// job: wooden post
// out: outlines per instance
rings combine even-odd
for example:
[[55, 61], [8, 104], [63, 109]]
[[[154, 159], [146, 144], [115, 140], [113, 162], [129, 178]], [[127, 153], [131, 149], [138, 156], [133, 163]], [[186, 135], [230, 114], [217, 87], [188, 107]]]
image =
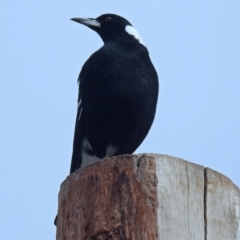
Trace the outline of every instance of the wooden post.
[[159, 155], [146, 154], [142, 155], [126, 155], [104, 160], [87, 166], [70, 175], [62, 184], [59, 195], [59, 204], [57, 230], [57, 240], [135, 240], [240, 240], [240, 190], [226, 177], [217, 172], [199, 165], [166, 155]]

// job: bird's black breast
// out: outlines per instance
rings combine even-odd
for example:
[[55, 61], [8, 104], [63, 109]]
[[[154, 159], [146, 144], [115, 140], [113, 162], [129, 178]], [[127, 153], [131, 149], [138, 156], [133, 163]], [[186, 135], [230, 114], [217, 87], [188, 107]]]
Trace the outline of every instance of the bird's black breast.
[[117, 146], [119, 154], [126, 153], [132, 153], [141, 143], [147, 134], [152, 124], [155, 113], [158, 94], [158, 79], [157, 74], [150, 60], [147, 49], [143, 46], [139, 44], [126, 45], [115, 43], [107, 43], [90, 57], [83, 66], [79, 76], [80, 82], [80, 93], [82, 104], [85, 114], [86, 137], [97, 156], [102, 157], [106, 154], [106, 145], [112, 145]]

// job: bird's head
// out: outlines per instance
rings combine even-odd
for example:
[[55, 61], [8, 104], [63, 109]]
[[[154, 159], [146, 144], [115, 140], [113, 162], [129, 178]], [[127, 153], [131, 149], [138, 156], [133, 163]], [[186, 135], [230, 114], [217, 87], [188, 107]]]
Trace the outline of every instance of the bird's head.
[[99, 34], [105, 44], [106, 43], [112, 41], [118, 41], [133, 42], [131, 43], [137, 42], [143, 45], [144, 45], [144, 43], [140, 35], [134, 27], [133, 29], [133, 27], [129, 21], [122, 17], [114, 14], [103, 14], [95, 19], [93, 18], [72, 18], [71, 20], [82, 24], [97, 32]]

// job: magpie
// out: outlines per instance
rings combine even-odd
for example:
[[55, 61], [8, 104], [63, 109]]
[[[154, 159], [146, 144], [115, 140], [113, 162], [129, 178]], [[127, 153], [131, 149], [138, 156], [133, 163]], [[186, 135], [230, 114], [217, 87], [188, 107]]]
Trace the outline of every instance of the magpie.
[[79, 86], [78, 101], [78, 106], [76, 120], [70, 173], [90, 163], [109, 157], [125, 154], [132, 154], [139, 146], [145, 138], [149, 131], [154, 119], [156, 110], [159, 86], [157, 73], [150, 59], [148, 50], [143, 40], [137, 30], [133, 27], [129, 21], [122, 17], [114, 14], [103, 14], [95, 19], [93, 18], [72, 18], [71, 20], [84, 25], [96, 32], [101, 38], [104, 44], [101, 48], [92, 54], [84, 64], [79, 75], [78, 82]]

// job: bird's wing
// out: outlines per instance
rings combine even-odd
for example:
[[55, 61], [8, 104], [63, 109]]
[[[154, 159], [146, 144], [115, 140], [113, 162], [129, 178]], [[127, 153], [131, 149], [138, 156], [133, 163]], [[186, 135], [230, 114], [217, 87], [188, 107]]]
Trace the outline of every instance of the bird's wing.
[[83, 109], [80, 96], [79, 95], [78, 104], [78, 109], [76, 119], [74, 136], [73, 145], [73, 150], [71, 164], [70, 173], [72, 173], [79, 168], [80, 168], [82, 160], [82, 145], [85, 134], [84, 112]]

